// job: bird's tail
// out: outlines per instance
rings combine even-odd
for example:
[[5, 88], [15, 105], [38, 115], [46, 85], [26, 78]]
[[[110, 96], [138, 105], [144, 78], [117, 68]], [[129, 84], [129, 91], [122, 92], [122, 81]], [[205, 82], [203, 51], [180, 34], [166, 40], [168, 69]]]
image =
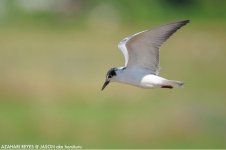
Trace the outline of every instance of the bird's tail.
[[165, 81], [164, 82], [161, 86], [161, 88], [171, 88], [178, 87], [182, 87], [184, 83], [180, 81], [167, 80]]

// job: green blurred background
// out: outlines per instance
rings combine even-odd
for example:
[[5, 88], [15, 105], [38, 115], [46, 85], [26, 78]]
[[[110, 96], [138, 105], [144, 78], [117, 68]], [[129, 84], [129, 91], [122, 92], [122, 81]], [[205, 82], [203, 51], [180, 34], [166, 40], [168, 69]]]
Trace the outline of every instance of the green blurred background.
[[[84, 148], [226, 148], [226, 78], [226, 0], [221, 0], [0, 0], [0, 144], [69, 144], [80, 145]], [[118, 42], [123, 38], [134, 33], [163, 24], [184, 19], [190, 19], [191, 23], [182, 28], [161, 47], [161, 76], [186, 82], [184, 88], [171, 90], [165, 89], [146, 90], [122, 84], [112, 83], [103, 92], [99, 91], [105, 79], [105, 75], [108, 69], [115, 66], [122, 66], [124, 62], [123, 56], [117, 48]]]

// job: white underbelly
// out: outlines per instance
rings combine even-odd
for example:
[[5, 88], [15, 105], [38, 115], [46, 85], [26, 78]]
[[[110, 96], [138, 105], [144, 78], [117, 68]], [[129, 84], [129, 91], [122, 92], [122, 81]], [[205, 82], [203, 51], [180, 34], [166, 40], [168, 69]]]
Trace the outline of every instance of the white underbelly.
[[164, 80], [167, 80], [163, 78], [158, 76], [149, 74], [150, 75], [145, 75], [141, 77], [137, 78], [138, 77], [134, 78], [125, 78], [122, 80], [116, 81], [118, 82], [126, 84], [128, 84], [142, 88], [157, 88], [161, 87], [162, 84]]
[[141, 79], [140, 84], [141, 86], [145, 88], [157, 88], [161, 87], [162, 84], [166, 79], [163, 78], [155, 75], [146, 75]]

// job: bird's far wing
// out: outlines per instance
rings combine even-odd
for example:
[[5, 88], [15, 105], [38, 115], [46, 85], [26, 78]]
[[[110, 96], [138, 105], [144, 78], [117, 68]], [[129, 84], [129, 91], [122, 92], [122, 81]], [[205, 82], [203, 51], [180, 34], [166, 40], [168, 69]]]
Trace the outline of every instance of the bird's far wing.
[[148, 30], [144, 30], [146, 31], [139, 32], [131, 36], [129, 36], [125, 38], [119, 42], [118, 47], [120, 49], [124, 56], [125, 60], [125, 66], [127, 66], [129, 58], [128, 51], [126, 45], [126, 44], [129, 40], [130, 39], [134, 36], [139, 34], [143, 32], [146, 32]]
[[125, 38], [119, 42], [118, 47], [120, 49], [124, 56], [125, 62], [125, 66], [127, 66], [128, 61], [129, 57], [128, 59], [128, 53], [127, 49], [125, 45], [126, 45], [126, 41], [127, 42], [129, 37], [127, 37]]
[[127, 38], [126, 38], [119, 43], [119, 47], [123, 53], [125, 58], [127, 68], [139, 68], [147, 70], [147, 72], [154, 74], [158, 74], [159, 68], [159, 47], [175, 32], [181, 27], [188, 23], [190, 21], [188, 20], [183, 20], [185, 21], [181, 21], [161, 26], [151, 30], [147, 30], [133, 35]]

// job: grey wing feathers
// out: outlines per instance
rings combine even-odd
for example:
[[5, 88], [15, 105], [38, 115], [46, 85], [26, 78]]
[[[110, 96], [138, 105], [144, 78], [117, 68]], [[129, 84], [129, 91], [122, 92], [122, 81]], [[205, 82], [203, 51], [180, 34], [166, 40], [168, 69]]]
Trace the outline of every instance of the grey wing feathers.
[[129, 56], [128, 51], [126, 45], [129, 40], [133, 37], [143, 32], [146, 32], [148, 30], [144, 30], [146, 31], [139, 32], [131, 36], [129, 36], [123, 39], [119, 42], [118, 47], [120, 49], [124, 56], [125, 60], [125, 66], [127, 66], [129, 60]]
[[145, 69], [149, 72], [153, 74], [158, 74], [159, 68], [159, 47], [175, 32], [181, 27], [188, 23], [190, 21], [188, 20], [184, 20], [186, 21], [181, 21], [165, 25], [149, 30], [144, 31], [136, 34], [128, 38], [124, 45], [125, 45], [124, 50], [126, 49], [128, 53], [128, 60], [127, 67], [130, 68], [140, 68]]

